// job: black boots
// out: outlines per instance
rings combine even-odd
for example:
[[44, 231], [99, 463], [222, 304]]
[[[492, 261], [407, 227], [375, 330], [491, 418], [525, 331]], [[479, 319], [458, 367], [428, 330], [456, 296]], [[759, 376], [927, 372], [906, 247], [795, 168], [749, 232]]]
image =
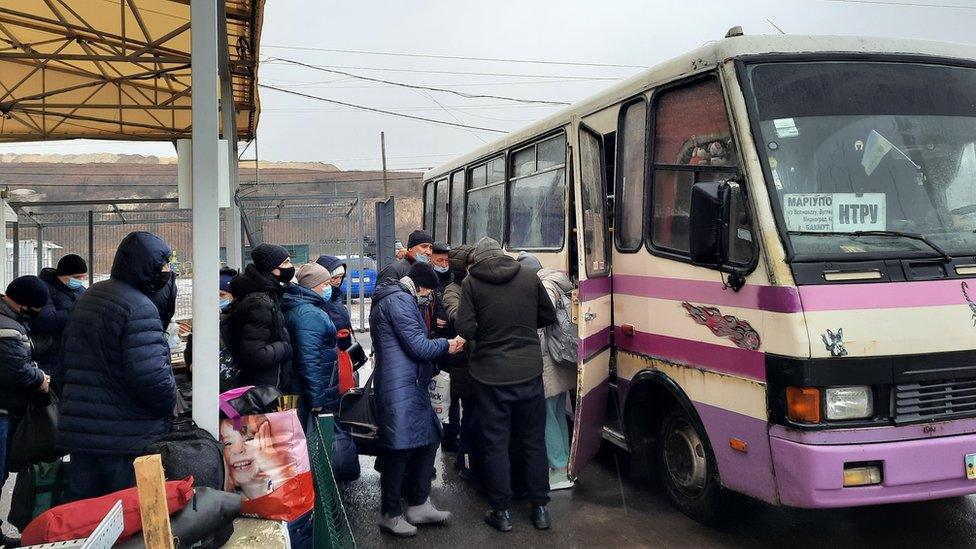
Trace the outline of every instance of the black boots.
[[547, 506], [543, 505], [539, 506], [535, 506], [532, 512], [531, 519], [536, 529], [543, 530], [549, 529], [551, 524], [551, 517]]
[[499, 531], [504, 532], [508, 532], [512, 530], [512, 518], [510, 510], [496, 511], [498, 510], [492, 510], [487, 512], [484, 519], [487, 524]]

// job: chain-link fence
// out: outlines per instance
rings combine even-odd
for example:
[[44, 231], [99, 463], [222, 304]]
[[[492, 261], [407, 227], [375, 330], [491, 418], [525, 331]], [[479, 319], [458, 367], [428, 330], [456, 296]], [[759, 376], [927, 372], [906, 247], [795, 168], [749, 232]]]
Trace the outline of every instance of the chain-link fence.
[[[175, 198], [159, 199], [129, 199], [110, 201], [11, 202], [10, 206], [17, 215], [17, 222], [8, 224], [5, 268], [8, 281], [19, 275], [38, 274], [42, 268], [55, 267], [59, 259], [66, 254], [78, 254], [89, 263], [91, 279], [95, 282], [109, 278], [117, 246], [128, 233], [147, 230], [163, 238], [172, 249], [171, 266], [178, 275], [178, 288], [175, 320], [188, 320], [192, 315], [193, 283], [192, 210], [179, 208]], [[296, 265], [311, 261], [324, 254], [353, 258], [375, 256], [373, 207], [364, 207], [359, 195], [269, 196], [242, 196], [239, 201], [247, 232], [255, 241], [279, 244], [288, 248]], [[354, 300], [360, 302], [358, 307], [352, 307], [354, 326], [363, 327], [370, 290], [368, 283], [360, 284], [347, 276], [349, 284], [343, 289], [351, 306]], [[221, 260], [226, 263], [225, 210], [220, 210]], [[242, 250], [245, 262], [249, 262], [250, 245]], [[359, 299], [359, 286], [364, 286], [363, 299]], [[369, 278], [365, 272], [359, 278]]]

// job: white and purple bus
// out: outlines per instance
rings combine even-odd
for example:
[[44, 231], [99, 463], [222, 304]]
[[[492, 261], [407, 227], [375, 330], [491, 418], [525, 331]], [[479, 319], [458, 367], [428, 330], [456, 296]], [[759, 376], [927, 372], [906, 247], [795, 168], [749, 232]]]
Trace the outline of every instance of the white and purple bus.
[[934, 499], [976, 493], [976, 48], [954, 44], [856, 37], [742, 36], [730, 31], [730, 36], [650, 69], [609, 90], [427, 173], [425, 177], [425, 224], [435, 238], [457, 244], [492, 235], [510, 252], [531, 251], [547, 266], [567, 271], [578, 284], [574, 297], [580, 340], [570, 472], [578, 474], [606, 440], [629, 450], [636, 468], [658, 472], [677, 508], [705, 523], [719, 518], [727, 490], [777, 505], [824, 508]]

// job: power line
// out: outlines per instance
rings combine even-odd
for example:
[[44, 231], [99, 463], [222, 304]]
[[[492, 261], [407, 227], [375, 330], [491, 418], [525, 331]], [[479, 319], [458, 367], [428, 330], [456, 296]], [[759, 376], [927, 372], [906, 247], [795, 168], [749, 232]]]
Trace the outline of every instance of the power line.
[[[598, 81], [618, 81], [623, 79], [618, 77], [595, 77], [571, 75], [556, 75], [488, 72], [456, 71], [409, 69], [386, 68], [359, 66], [325, 65], [313, 65], [317, 68], [343, 69], [350, 70], [363, 70], [387, 72], [396, 72], [476, 76], [510, 77], [523, 78], [557, 78], [567, 80]], [[283, 59], [271, 57], [261, 62], [265, 64], [281, 64], [280, 61], [291, 62]]]
[[354, 108], [366, 111], [401, 117], [421, 121], [456, 127], [498, 133], [507, 133], [506, 131], [495, 129], [457, 123], [430, 118], [423, 117], [402, 113], [344, 102], [303, 93], [263, 84], [259, 84], [260, 88], [270, 89], [284, 93]]
[[860, 4], [888, 6], [911, 7], [936, 8], [970, 10], [976, 10], [976, 6], [969, 6], [945, 4], [935, 4], [911, 2], [895, 1], [867, 0], [821, 0], [819, 1], [838, 3]]
[[554, 61], [482, 57], [476, 57], [430, 54], [374, 51], [291, 46], [262, 44], [261, 49], [280, 49], [302, 51], [309, 51], [374, 55], [401, 57], [466, 60], [549, 65], [630, 68], [646, 69], [648, 66], [638, 65], [580, 62]]
[[357, 79], [412, 89], [435, 91], [454, 94], [462, 97], [471, 99], [476, 98], [487, 98], [504, 100], [522, 103], [558, 105], [567, 105], [570, 103], [541, 100], [532, 100], [485, 94], [469, 94], [445, 88], [438, 88], [411, 84], [369, 77], [313, 65], [297, 61], [279, 58], [270, 58], [272, 59], [324, 72], [342, 75]]

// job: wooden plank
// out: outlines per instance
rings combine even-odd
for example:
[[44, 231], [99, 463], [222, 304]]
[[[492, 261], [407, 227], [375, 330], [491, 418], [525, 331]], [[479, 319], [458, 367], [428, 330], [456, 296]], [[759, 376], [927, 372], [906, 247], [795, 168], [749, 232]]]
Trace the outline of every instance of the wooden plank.
[[137, 487], [139, 498], [144, 538], [147, 549], [173, 549], [173, 540], [167, 503], [164, 474], [160, 455], [154, 454], [135, 458], [134, 464]]

